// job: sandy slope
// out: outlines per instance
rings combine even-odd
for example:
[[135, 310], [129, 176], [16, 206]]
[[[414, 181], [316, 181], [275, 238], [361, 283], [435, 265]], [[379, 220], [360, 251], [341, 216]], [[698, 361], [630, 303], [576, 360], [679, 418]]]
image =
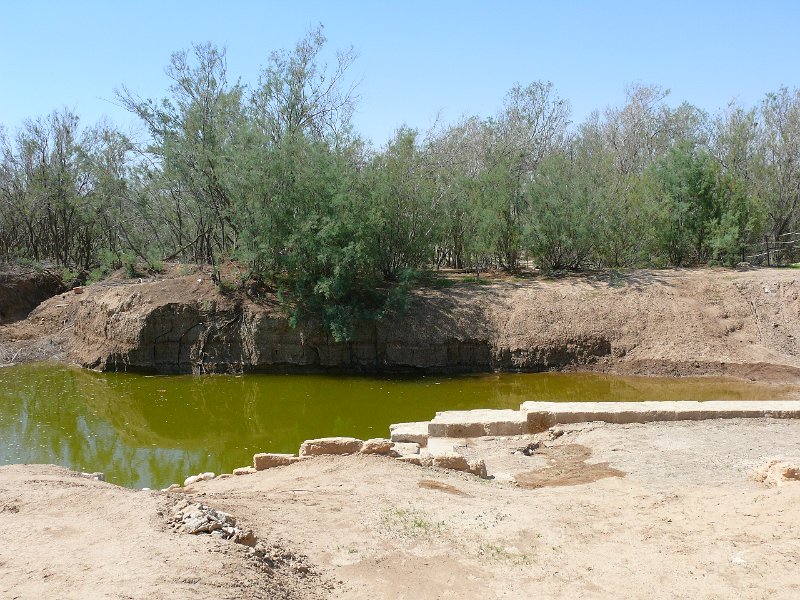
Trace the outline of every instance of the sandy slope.
[[234, 515], [263, 541], [307, 557], [308, 568], [277, 567], [270, 573], [258, 567], [241, 545], [171, 531], [164, 523], [170, 507], [182, 495], [132, 491], [81, 479], [53, 467], [0, 467], [0, 598], [226, 598], [230, 597], [441, 598], [734, 598], [800, 598], [800, 536], [796, 533], [800, 482], [769, 488], [748, 479], [749, 470], [773, 456], [800, 460], [800, 422], [764, 419], [577, 427], [529, 457], [512, 452], [530, 441], [522, 438], [465, 440], [470, 452], [484, 456], [491, 472], [515, 474], [523, 485], [481, 480], [468, 475], [417, 467], [378, 457], [323, 457], [246, 476], [197, 484], [188, 492], [191, 497]]

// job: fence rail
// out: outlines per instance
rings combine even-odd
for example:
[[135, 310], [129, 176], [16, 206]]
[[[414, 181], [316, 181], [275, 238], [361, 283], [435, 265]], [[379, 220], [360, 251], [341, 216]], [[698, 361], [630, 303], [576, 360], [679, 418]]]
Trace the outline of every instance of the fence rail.
[[763, 241], [752, 245], [747, 249], [752, 254], [743, 253], [742, 257], [744, 261], [750, 262], [756, 264], [764, 264], [767, 266], [775, 266], [788, 264], [796, 262], [800, 259], [800, 232], [789, 232], [778, 236], [772, 239], [765, 237]]

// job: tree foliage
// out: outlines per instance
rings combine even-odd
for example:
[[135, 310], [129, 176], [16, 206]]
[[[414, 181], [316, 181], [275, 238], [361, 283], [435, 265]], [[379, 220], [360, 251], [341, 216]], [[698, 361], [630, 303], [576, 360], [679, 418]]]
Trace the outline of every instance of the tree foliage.
[[253, 85], [229, 77], [225, 50], [206, 43], [173, 54], [165, 71], [172, 82], [161, 99], [145, 99], [123, 86], [117, 97], [143, 123], [148, 139], [137, 144], [106, 123], [83, 128], [77, 115], [67, 110], [25, 122], [12, 134], [0, 127], [0, 258], [53, 262], [69, 269], [100, 272], [139, 261], [153, 268], [165, 260], [237, 263], [243, 279], [278, 291], [293, 321], [318, 321], [337, 339], [349, 339], [359, 324], [402, 307], [406, 291], [419, 271], [447, 267], [481, 273], [490, 268], [514, 271], [527, 266], [547, 271], [738, 262], [747, 259], [758, 242], [781, 243], [794, 252], [784, 240], [800, 226], [800, 90], [779, 89], [751, 108], [733, 104], [713, 116], [687, 103], [670, 105], [669, 91], [657, 86], [631, 86], [622, 105], [595, 112], [581, 124], [570, 123], [570, 104], [546, 81], [513, 86], [491, 117], [468, 116], [423, 132], [404, 126], [380, 149], [359, 137], [351, 120], [358, 101], [350, 70], [356, 56], [352, 49], [330, 54], [321, 26], [313, 29], [291, 49], [271, 53]]

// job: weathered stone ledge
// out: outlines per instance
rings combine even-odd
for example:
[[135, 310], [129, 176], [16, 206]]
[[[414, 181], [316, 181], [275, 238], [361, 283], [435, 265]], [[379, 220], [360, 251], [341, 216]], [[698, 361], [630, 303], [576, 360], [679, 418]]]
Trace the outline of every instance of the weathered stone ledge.
[[661, 421], [699, 420], [736, 418], [800, 418], [800, 401], [656, 401], [631, 403], [623, 402], [543, 402], [530, 401], [522, 403], [520, 411], [527, 415], [528, 433], [537, 433], [557, 424], [599, 421], [621, 424]]

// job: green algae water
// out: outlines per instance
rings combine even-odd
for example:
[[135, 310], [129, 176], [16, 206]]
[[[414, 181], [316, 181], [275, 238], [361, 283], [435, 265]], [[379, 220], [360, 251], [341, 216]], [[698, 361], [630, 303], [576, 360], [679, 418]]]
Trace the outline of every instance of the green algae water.
[[50, 365], [23, 365], [0, 369], [0, 464], [53, 463], [81, 471], [103, 471], [108, 481], [131, 487], [164, 487], [201, 471], [229, 472], [251, 463], [254, 452], [296, 452], [303, 439], [331, 436], [388, 437], [390, 423], [431, 419], [436, 411], [481, 408], [517, 408], [524, 400], [593, 401], [781, 399], [792, 393], [793, 388], [714, 379], [671, 379], [618, 377], [590, 374], [492, 374], [446, 377], [385, 378], [323, 375], [151, 376], [128, 374], [102, 374], [76, 368]]

